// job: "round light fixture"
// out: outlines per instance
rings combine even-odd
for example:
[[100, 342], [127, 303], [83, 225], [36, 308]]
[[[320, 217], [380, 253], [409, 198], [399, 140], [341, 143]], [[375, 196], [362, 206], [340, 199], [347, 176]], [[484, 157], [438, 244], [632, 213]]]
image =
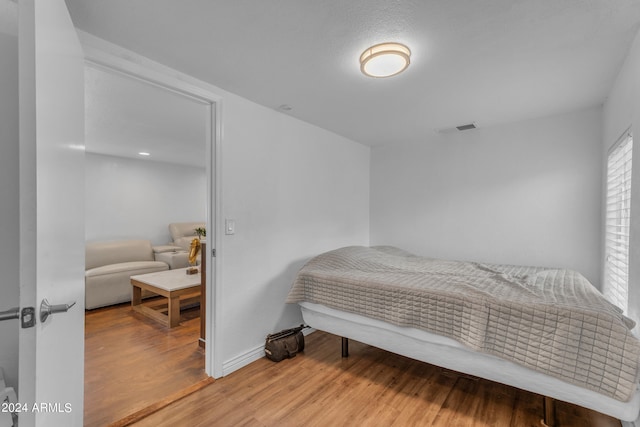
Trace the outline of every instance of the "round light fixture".
[[410, 49], [405, 45], [398, 43], [381, 43], [368, 48], [360, 56], [361, 71], [367, 76], [380, 78], [393, 76], [399, 74], [409, 66], [411, 53]]

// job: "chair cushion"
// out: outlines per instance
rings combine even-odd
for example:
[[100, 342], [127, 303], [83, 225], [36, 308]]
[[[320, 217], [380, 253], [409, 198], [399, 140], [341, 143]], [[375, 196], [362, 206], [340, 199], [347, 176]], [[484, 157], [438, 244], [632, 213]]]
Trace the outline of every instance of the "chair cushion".
[[149, 272], [160, 271], [168, 269], [168, 265], [164, 262], [158, 261], [134, 261], [132, 262], [126, 262], [98, 267], [85, 271], [85, 277], [87, 278], [105, 275], [113, 275], [124, 272], [128, 273], [128, 276], [140, 274], [145, 274]]
[[153, 246], [153, 250], [154, 254], [157, 254], [169, 252], [174, 252], [183, 250], [183, 248], [179, 246], [173, 245], [159, 245], [157, 246]]
[[146, 240], [121, 240], [119, 241], [93, 242], [87, 243], [85, 249], [85, 269], [89, 270], [97, 267], [133, 261], [153, 261], [154, 259], [152, 247], [150, 241]]

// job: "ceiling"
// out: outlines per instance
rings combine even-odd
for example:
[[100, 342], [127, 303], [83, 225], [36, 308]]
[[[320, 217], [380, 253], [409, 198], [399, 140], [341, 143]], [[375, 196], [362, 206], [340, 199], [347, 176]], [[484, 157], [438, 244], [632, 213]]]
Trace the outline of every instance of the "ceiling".
[[[285, 113], [370, 146], [423, 141], [435, 132], [474, 121], [480, 127], [578, 110], [602, 104], [610, 90], [640, 23], [640, 0], [261, 0], [66, 0], [76, 27], [250, 100], [274, 109], [285, 103], [293, 108]], [[386, 79], [372, 79], [360, 74], [358, 57], [366, 47], [388, 40], [407, 44], [412, 50], [411, 65], [405, 73]]]
[[[87, 152], [123, 157], [133, 158], [206, 168], [205, 153], [210, 112], [207, 105], [200, 101], [129, 76], [97, 67], [89, 66], [85, 72], [85, 144]], [[140, 156], [139, 152], [147, 152], [149, 156]]]

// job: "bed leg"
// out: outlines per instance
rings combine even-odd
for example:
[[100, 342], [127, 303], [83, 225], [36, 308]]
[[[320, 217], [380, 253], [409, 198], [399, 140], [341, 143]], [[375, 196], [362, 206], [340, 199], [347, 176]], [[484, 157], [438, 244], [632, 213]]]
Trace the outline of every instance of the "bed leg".
[[342, 357], [345, 358], [349, 356], [348, 342], [348, 338], [342, 337]]
[[556, 423], [555, 402], [554, 399], [546, 396], [544, 396], [543, 401], [543, 414], [544, 418], [541, 421], [542, 425], [548, 427], [555, 427]]

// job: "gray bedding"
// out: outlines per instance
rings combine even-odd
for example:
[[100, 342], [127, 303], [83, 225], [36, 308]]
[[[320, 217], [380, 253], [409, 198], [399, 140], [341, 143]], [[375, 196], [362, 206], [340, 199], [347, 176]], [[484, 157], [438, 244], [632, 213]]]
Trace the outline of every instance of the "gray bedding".
[[322, 254], [310, 260], [299, 272], [287, 299], [288, 304], [307, 301], [389, 322], [395, 325], [418, 328], [455, 339], [476, 351], [494, 355], [622, 401], [628, 401], [637, 387], [640, 358], [640, 343], [631, 332], [634, 324], [609, 302], [580, 274], [570, 270], [446, 261], [419, 257], [393, 247], [346, 247]]

